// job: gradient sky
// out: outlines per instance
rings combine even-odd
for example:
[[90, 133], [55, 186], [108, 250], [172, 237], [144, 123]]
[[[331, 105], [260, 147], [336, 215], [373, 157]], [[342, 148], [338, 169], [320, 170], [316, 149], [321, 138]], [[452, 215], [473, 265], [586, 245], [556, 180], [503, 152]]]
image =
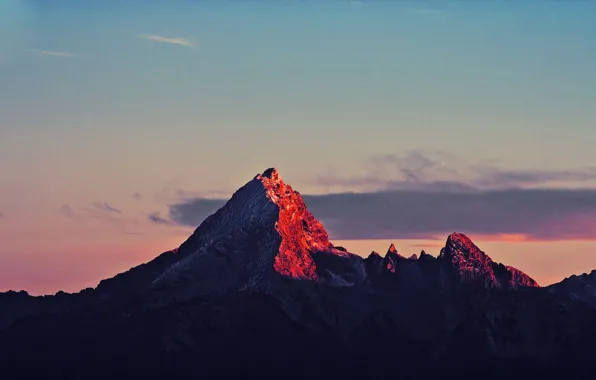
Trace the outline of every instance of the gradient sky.
[[[596, 268], [596, 33], [596, 1], [491, 2], [305, 1], [161, 1], [1, 0], [0, 7], [0, 290], [24, 289], [36, 294], [80, 290], [180, 244], [206, 210], [189, 207], [208, 198], [225, 198], [259, 172], [274, 165], [299, 192], [312, 195], [313, 213], [328, 226], [332, 238], [356, 253], [384, 252], [391, 240], [408, 255], [424, 247], [435, 255], [448, 234], [456, 229], [468, 234], [495, 260], [519, 267], [544, 284]], [[351, 191], [368, 194], [368, 209], [340, 202], [345, 197], [323, 195]], [[389, 191], [395, 218], [381, 213], [385, 205], [376, 201], [378, 190]], [[337, 225], [340, 210], [349, 210], [356, 224]], [[453, 194], [475, 194], [476, 201], [448, 201]], [[317, 199], [332, 199], [337, 209], [316, 208]], [[402, 213], [396, 205], [418, 205]], [[410, 228], [428, 223], [430, 231]], [[404, 202], [413, 192], [419, 202]], [[354, 229], [370, 219], [370, 228]]]

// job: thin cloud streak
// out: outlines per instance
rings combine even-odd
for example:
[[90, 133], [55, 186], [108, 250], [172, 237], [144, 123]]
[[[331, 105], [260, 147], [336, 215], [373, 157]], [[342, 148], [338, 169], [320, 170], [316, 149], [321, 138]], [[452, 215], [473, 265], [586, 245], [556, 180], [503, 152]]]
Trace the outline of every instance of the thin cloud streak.
[[407, 15], [414, 16], [418, 16], [435, 20], [447, 20], [449, 17], [449, 13], [444, 10], [428, 8], [412, 8], [405, 11]]
[[324, 175], [319, 175], [314, 178], [314, 184], [330, 189], [361, 191], [411, 190], [448, 192], [489, 190], [519, 188], [545, 188], [549, 185], [555, 188], [571, 183], [578, 184], [596, 183], [596, 167], [591, 166], [569, 170], [504, 169], [493, 163], [483, 163], [471, 165], [459, 157], [443, 152], [410, 151], [400, 155], [387, 154], [371, 156], [361, 164], [366, 174], [359, 176], [340, 176], [336, 170], [330, 170]]
[[72, 218], [76, 215], [75, 214], [73, 210], [68, 204], [63, 204], [59, 209], [59, 213], [64, 216], [68, 218]]
[[120, 214], [121, 212], [122, 211], [109, 205], [108, 202], [100, 203], [101, 202], [96, 202], [92, 204], [94, 205], [93, 206], [99, 210], [110, 213], [115, 213]]
[[48, 50], [33, 49], [29, 49], [30, 51], [39, 55], [56, 57], [65, 58], [76, 58], [77, 56], [71, 53], [67, 52], [52, 51]]
[[158, 212], [154, 212], [148, 215], [148, 220], [153, 223], [158, 224], [173, 226], [177, 224], [177, 223], [170, 219], [165, 218], [161, 216]]
[[188, 39], [180, 37], [168, 37], [156, 35], [139, 35], [136, 37], [157, 42], [162, 43], [172, 44], [187, 47], [193, 47], [194, 43]]

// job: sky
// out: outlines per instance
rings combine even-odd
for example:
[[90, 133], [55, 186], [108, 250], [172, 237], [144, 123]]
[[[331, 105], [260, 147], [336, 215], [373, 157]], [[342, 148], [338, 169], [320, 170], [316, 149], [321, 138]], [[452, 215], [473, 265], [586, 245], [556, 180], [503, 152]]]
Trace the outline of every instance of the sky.
[[23, 289], [35, 294], [81, 290], [177, 246], [234, 191], [267, 168], [276, 166], [285, 180], [304, 195], [308, 206], [327, 228], [333, 242], [363, 256], [374, 250], [384, 253], [391, 241], [406, 255], [424, 250], [436, 255], [450, 232], [464, 232], [495, 260], [518, 267], [544, 285], [596, 268], [596, 49], [596, 2], [582, 1], [297, 1], [229, 1], [1, 0], [0, 9], [0, 290]]

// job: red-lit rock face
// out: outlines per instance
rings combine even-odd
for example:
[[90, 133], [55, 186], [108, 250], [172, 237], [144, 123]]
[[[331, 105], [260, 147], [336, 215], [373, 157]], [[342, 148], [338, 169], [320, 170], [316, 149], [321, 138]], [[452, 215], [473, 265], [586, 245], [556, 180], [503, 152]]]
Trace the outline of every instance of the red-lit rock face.
[[495, 277], [491, 265], [493, 260], [482, 251], [465, 235], [458, 233], [453, 233], [448, 237], [442, 259], [446, 260], [451, 263], [453, 267], [458, 273], [461, 279], [466, 282], [470, 282], [483, 281], [487, 287], [496, 287], [498, 283]]
[[384, 265], [386, 270], [392, 273], [395, 273], [396, 269], [396, 263], [394, 259], [394, 257], [392, 257], [389, 255], [387, 255], [385, 259], [385, 263]]
[[452, 233], [448, 238], [440, 260], [445, 260], [452, 265], [460, 279], [464, 282], [483, 282], [486, 288], [515, 288], [527, 286], [534, 287], [539, 286], [534, 280], [518, 269], [496, 263], [487, 255], [476, 246], [466, 235], [459, 233]]
[[392, 243], [391, 243], [387, 253], [399, 254], [398, 253], [398, 252], [394, 244]]
[[384, 263], [383, 265], [386, 270], [392, 273], [396, 273], [397, 267], [399, 261], [404, 259], [404, 257], [399, 254], [398, 251], [393, 243], [391, 243], [389, 248], [384, 259]]
[[512, 288], [523, 287], [539, 287], [538, 283], [533, 279], [523, 272], [515, 268], [510, 266], [506, 266], [507, 271], [510, 273], [511, 277], [508, 281], [508, 285]]
[[328, 235], [321, 223], [308, 211], [301, 195], [283, 182], [276, 169], [270, 169], [257, 177], [263, 184], [266, 190], [267, 197], [279, 207], [279, 217], [276, 228], [281, 237], [281, 242], [277, 256], [275, 257], [274, 268], [277, 272], [284, 276], [296, 279], [316, 279], [316, 266], [310, 254], [314, 252], [330, 251], [334, 246], [328, 241]]

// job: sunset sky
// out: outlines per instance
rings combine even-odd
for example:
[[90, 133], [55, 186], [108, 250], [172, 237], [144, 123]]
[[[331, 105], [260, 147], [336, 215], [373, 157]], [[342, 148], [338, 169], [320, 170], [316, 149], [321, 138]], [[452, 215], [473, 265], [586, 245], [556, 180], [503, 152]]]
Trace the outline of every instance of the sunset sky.
[[200, 221], [241, 186], [268, 167], [276, 166], [285, 180], [303, 194], [314, 215], [323, 221], [333, 241], [360, 255], [385, 251], [392, 241], [405, 256], [424, 250], [436, 255], [448, 234], [456, 230], [467, 234], [496, 261], [519, 267], [543, 286], [596, 268], [596, 1], [474, 2], [322, 1], [161, 1], [1, 0], [0, 11], [0, 290], [23, 289], [36, 294], [81, 290], [179, 245]]

